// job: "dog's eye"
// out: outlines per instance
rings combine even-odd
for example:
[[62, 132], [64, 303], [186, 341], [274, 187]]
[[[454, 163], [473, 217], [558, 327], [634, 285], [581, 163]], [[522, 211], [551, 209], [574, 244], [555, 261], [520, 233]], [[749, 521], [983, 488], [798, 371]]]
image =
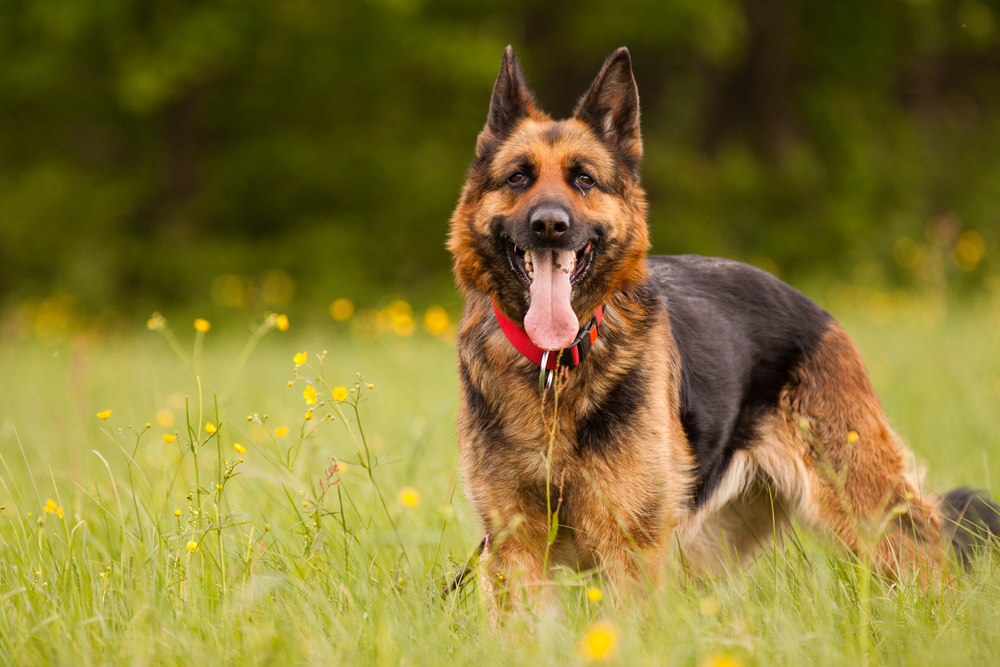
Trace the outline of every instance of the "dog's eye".
[[578, 185], [583, 188], [589, 188], [595, 185], [594, 179], [590, 175], [583, 173], [578, 175], [576, 180]]
[[522, 172], [517, 172], [508, 177], [507, 183], [511, 185], [519, 185], [524, 183], [528, 179]]

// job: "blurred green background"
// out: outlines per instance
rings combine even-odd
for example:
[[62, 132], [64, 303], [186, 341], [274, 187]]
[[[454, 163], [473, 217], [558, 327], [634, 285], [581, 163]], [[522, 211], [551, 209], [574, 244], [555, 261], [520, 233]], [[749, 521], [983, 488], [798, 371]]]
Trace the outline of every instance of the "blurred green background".
[[641, 97], [654, 252], [722, 255], [756, 263], [814, 294], [885, 317], [920, 296], [1000, 293], [1000, 140], [1000, 2], [993, 0], [632, 0], [596, 4], [395, 0], [336, 2], [305, 0], [8, 0], [0, 3], [0, 306], [8, 333], [46, 313], [106, 327], [157, 310], [227, 309], [234, 317], [259, 317], [266, 309], [319, 319], [337, 297], [378, 308], [401, 296], [422, 307], [435, 302], [457, 307], [443, 238], [482, 123], [503, 47], [512, 42], [543, 108], [557, 116], [567, 116], [608, 53], [621, 44], [630, 47]]

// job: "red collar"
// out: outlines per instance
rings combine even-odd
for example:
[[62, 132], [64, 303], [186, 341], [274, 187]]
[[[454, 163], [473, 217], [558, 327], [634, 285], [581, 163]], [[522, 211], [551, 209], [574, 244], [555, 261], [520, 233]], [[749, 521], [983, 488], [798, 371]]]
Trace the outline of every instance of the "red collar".
[[[593, 345], [597, 340], [599, 327], [603, 318], [603, 306], [598, 306], [593, 317], [579, 332], [571, 345], [558, 353], [549, 353], [545, 366], [549, 369], [555, 369], [558, 361], [558, 366], [573, 368], [581, 364]], [[497, 307], [496, 302], [491, 300], [496, 318], [500, 326], [510, 343], [524, 356], [540, 367], [546, 351], [536, 346], [521, 327], [506, 317]]]

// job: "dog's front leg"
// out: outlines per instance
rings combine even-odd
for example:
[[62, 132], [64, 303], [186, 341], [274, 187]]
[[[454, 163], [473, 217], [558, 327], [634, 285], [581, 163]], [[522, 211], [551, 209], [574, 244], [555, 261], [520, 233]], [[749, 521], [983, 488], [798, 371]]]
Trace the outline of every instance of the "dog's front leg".
[[545, 586], [545, 574], [542, 570], [542, 559], [515, 539], [509, 539], [501, 544], [496, 544], [489, 538], [479, 563], [479, 582], [484, 604], [489, 615], [492, 629], [495, 633], [499, 626], [500, 615], [503, 610], [521, 611], [547, 609], [553, 606], [554, 598], [549, 586]]

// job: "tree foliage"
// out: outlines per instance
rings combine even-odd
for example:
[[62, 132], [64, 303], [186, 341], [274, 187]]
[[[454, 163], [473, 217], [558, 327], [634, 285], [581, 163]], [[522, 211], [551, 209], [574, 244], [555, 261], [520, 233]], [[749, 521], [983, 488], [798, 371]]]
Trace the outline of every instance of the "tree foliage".
[[94, 306], [205, 299], [213, 277], [226, 273], [257, 276], [274, 267], [289, 272], [306, 294], [355, 296], [439, 286], [447, 281], [446, 224], [474, 149], [503, 46], [513, 43], [544, 109], [566, 116], [607, 54], [622, 43], [631, 49], [640, 92], [655, 251], [727, 255], [779, 268], [787, 277], [849, 272], [861, 264], [888, 283], [940, 278], [892, 258], [899, 240], [948, 246], [967, 228], [985, 238], [986, 261], [974, 263], [985, 273], [1000, 224], [1000, 3], [984, 0], [633, 0], [585, 5], [567, 2], [486, 4], [446, 0], [267, 0], [66, 0], [54, 2], [9, 1], [0, 4], [0, 302], [61, 290], [79, 295]]

